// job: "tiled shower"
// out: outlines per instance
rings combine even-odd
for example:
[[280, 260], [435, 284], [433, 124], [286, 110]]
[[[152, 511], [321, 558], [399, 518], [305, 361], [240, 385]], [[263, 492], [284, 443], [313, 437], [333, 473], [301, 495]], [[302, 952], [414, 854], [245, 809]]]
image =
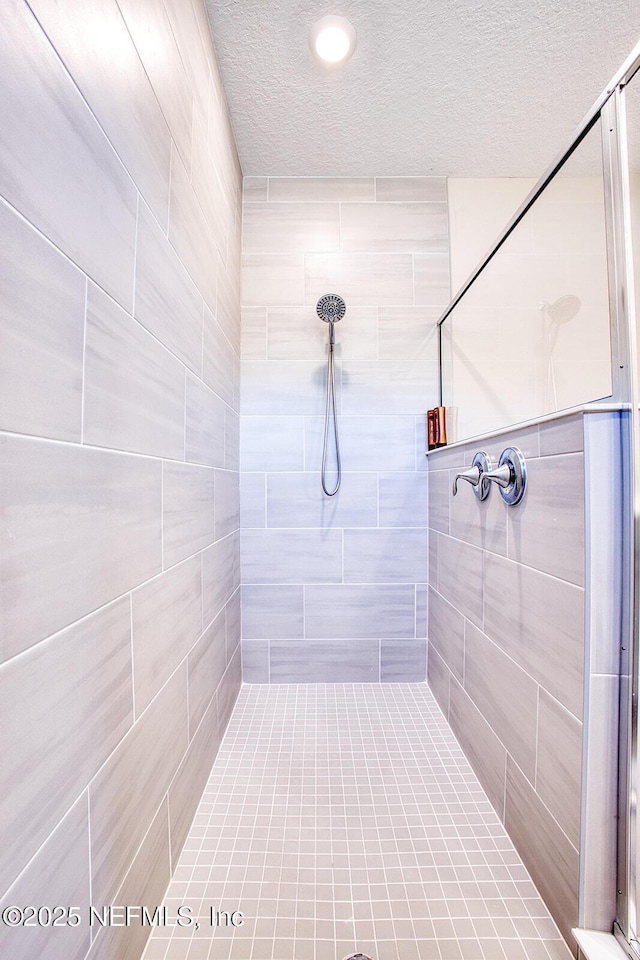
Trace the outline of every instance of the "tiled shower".
[[[619, 597], [597, 588], [620, 567], [614, 520], [601, 506], [622, 495], [620, 473], [601, 476], [599, 450], [619, 457], [624, 425], [618, 410], [585, 411], [486, 439], [495, 461], [504, 445], [518, 445], [528, 460], [531, 486], [524, 507], [513, 513], [496, 496], [480, 506], [466, 487], [452, 499], [451, 479], [472, 460], [473, 443], [426, 453], [425, 410], [438, 402], [438, 319], [451, 297], [451, 278], [469, 252], [464, 187], [435, 176], [243, 177], [205, 7], [197, 0], [17, 0], [3, 10], [0, 38], [0, 824], [0, 958], [66, 960], [338, 960], [358, 952], [381, 960], [558, 960], [576, 951], [571, 932], [578, 923], [606, 930], [615, 914], [615, 769], [618, 666], [605, 640]], [[316, 299], [329, 291], [344, 296], [348, 312], [336, 331], [342, 488], [333, 501], [320, 488], [327, 329], [315, 314]], [[202, 926], [89, 923], [90, 906], [187, 904]], [[13, 925], [9, 911], [32, 903], [78, 910], [78, 923]], [[245, 912], [244, 926], [207, 929], [203, 918], [210, 905]], [[557, 495], [557, 477], [571, 477], [570, 494]]]

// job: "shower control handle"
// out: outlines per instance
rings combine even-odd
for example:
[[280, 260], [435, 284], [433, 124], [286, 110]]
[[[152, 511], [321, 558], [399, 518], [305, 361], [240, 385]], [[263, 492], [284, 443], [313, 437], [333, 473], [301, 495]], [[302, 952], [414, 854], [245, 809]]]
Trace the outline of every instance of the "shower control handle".
[[505, 464], [489, 471], [484, 475], [486, 483], [494, 482], [502, 488], [508, 487], [512, 482], [512, 470], [509, 465]]
[[473, 487], [476, 498], [483, 501], [488, 495], [490, 487], [484, 480], [485, 475], [491, 470], [491, 462], [484, 451], [479, 451], [474, 457], [471, 468], [455, 475], [453, 483], [453, 496], [456, 496], [458, 491], [458, 480], [464, 480], [470, 483]]

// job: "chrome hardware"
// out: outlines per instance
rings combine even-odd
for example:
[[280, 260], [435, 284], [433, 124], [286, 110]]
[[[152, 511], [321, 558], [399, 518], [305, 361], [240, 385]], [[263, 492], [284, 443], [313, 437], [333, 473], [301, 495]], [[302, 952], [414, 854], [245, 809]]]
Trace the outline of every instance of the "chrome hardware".
[[500, 489], [500, 493], [505, 503], [509, 505], [515, 505], [521, 500], [525, 493], [527, 477], [525, 460], [519, 449], [512, 447], [507, 447], [500, 456], [498, 467], [494, 470], [489, 469], [483, 476], [483, 482], [489, 490], [491, 482], [496, 482]]
[[468, 482], [473, 486], [476, 499], [483, 500], [487, 498], [491, 487], [486, 483], [484, 478], [491, 469], [491, 462], [484, 451], [480, 451], [473, 457], [472, 466], [469, 470], [456, 474], [453, 483], [453, 496], [456, 496], [458, 491], [458, 480], [462, 479]]

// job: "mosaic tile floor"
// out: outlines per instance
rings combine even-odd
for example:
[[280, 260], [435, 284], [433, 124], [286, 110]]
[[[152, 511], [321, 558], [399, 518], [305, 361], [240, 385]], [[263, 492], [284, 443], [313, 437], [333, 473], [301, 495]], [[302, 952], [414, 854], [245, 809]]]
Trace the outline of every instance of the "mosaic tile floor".
[[[339, 960], [359, 951], [377, 960], [567, 960], [571, 956], [426, 684], [244, 685], [164, 903], [172, 916], [180, 905], [190, 905], [201, 927], [158, 928], [146, 947], [145, 960]], [[240, 927], [210, 926], [210, 907], [218, 911], [241, 911], [246, 919]]]

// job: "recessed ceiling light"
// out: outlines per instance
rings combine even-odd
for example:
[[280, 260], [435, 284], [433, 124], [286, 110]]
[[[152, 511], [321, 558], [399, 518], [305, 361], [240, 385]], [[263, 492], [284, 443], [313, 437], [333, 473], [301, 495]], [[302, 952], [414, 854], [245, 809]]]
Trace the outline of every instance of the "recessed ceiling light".
[[351, 56], [356, 46], [356, 33], [352, 24], [345, 18], [338, 16], [326, 16], [315, 23], [311, 29], [310, 36], [310, 47], [315, 56], [322, 62], [326, 64], [335, 64], [343, 62]]

